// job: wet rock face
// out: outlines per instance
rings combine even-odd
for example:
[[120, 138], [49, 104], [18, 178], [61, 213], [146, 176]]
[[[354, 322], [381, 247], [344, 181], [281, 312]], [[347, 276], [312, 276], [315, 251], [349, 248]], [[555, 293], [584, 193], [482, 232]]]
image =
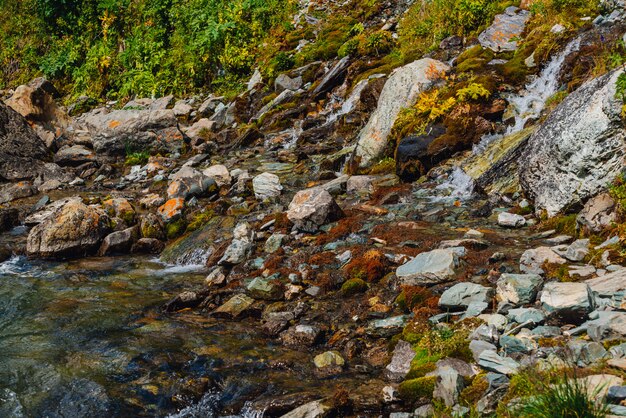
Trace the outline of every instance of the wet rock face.
[[527, 194], [534, 199], [537, 210], [546, 210], [549, 216], [553, 216], [565, 209], [579, 205], [583, 201], [603, 190], [619, 173], [622, 167], [624, 156], [624, 140], [626, 136], [621, 119], [621, 103], [615, 96], [615, 83], [623, 70], [619, 70], [590, 81], [566, 98], [548, 118], [538, 131], [530, 137], [527, 147], [520, 159], [519, 168], [520, 183]]
[[414, 104], [419, 94], [439, 82], [442, 75], [450, 69], [447, 65], [439, 61], [431, 59], [421, 59], [398, 69], [389, 77], [380, 95], [377, 109], [370, 118], [365, 128], [360, 132], [356, 149], [353, 157], [355, 162], [361, 167], [367, 167], [378, 160], [387, 146], [387, 140], [396, 119], [401, 109]]
[[44, 163], [50, 160], [51, 156], [45, 145], [39, 137], [22, 116], [4, 104], [0, 102], [0, 180], [6, 180], [11, 181], [25, 179], [32, 179], [45, 171]]
[[95, 251], [110, 228], [110, 222], [108, 216], [99, 209], [87, 206], [81, 202], [72, 200], [59, 209], [56, 213], [32, 229], [28, 235], [27, 244], [27, 255], [50, 258], [65, 257], [80, 257]]

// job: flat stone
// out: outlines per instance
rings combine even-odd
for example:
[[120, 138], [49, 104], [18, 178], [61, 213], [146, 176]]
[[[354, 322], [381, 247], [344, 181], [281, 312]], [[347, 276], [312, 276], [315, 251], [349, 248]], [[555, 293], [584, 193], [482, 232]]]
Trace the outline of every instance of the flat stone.
[[441, 296], [439, 300], [439, 306], [443, 309], [450, 309], [454, 310], [468, 307], [473, 302], [477, 302], [488, 303], [490, 300], [493, 293], [493, 289], [472, 283], [467, 282], [465, 283], [459, 283], [446, 290]]
[[579, 317], [584, 316], [593, 309], [594, 306], [590, 287], [585, 283], [566, 283], [552, 282], [545, 285], [541, 296], [541, 302], [544, 309], [550, 313], [556, 314], [562, 316], [572, 316]]
[[526, 224], [526, 220], [523, 216], [506, 212], [501, 212], [498, 216], [498, 224], [501, 226], [511, 228], [518, 228], [523, 226]]
[[511, 11], [507, 13], [499, 14], [495, 16], [493, 24], [479, 35], [478, 40], [484, 48], [488, 48], [496, 52], [513, 51], [517, 49], [517, 43], [516, 39], [520, 37], [530, 16], [528, 11], [516, 8], [515, 12]]
[[411, 285], [425, 285], [442, 283], [451, 280], [455, 275], [455, 269], [458, 265], [458, 257], [452, 249], [437, 249], [432, 251], [419, 254], [413, 259], [396, 269], [396, 274], [401, 283]]
[[542, 268], [541, 268], [544, 263], [557, 264], [565, 264], [566, 260], [548, 247], [538, 247], [538, 248], [526, 250], [522, 255], [520, 259], [520, 270], [525, 273], [534, 274], [543, 274], [544, 272]]
[[479, 355], [478, 365], [484, 369], [490, 371], [506, 375], [513, 375], [517, 373], [521, 365], [511, 358], [499, 356], [494, 350], [485, 350]]

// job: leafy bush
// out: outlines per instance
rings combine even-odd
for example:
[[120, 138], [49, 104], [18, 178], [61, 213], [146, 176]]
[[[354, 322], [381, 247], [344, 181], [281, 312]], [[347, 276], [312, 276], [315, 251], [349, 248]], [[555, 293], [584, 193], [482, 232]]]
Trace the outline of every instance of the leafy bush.
[[470, 85], [457, 91], [456, 96], [460, 102], [464, 102], [472, 100], [475, 101], [481, 99], [487, 99], [491, 96], [491, 92], [482, 85], [477, 83], [471, 83]]

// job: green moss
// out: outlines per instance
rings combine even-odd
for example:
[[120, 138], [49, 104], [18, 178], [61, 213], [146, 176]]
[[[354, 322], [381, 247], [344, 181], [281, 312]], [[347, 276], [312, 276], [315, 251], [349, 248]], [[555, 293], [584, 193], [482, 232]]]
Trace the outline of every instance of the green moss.
[[404, 401], [412, 402], [424, 398], [432, 398], [436, 382], [436, 376], [431, 376], [427, 377], [422, 377], [405, 381], [400, 384], [398, 390], [399, 395]]
[[344, 282], [341, 288], [341, 292], [344, 297], [349, 297], [357, 294], [366, 292], [368, 288], [368, 284], [363, 280], [359, 278], [354, 278]]
[[162, 231], [156, 225], [145, 222], [142, 226], [141, 229], [141, 236], [145, 238], [151, 238], [162, 239]]
[[144, 151], [145, 152], [134, 152], [127, 154], [125, 161], [125, 165], [131, 166], [138, 165], [143, 165], [147, 163], [149, 159], [150, 155], [149, 153]]
[[479, 73], [486, 69], [487, 64], [493, 59], [495, 55], [490, 49], [485, 49], [480, 45], [476, 45], [462, 52], [457, 59], [455, 64], [457, 73], [461, 74], [470, 72]]
[[488, 389], [489, 384], [483, 373], [474, 377], [470, 385], [463, 389], [459, 397], [459, 402], [463, 405], [471, 406], [476, 404], [484, 395]]
[[544, 220], [540, 225], [540, 230], [556, 230], [560, 234], [564, 234], [573, 236], [577, 236], [578, 233], [577, 228], [576, 214], [571, 214], [567, 215], [558, 215], [554, 217]]
[[180, 219], [168, 224], [166, 227], [166, 235], [168, 239], [174, 239], [179, 237], [185, 232], [186, 228], [186, 222], [184, 219]]
[[388, 157], [380, 161], [376, 164], [369, 170], [369, 174], [384, 174], [393, 173], [395, 170], [395, 159]]
[[206, 210], [208, 211], [201, 212], [194, 215], [191, 221], [186, 228], [186, 232], [194, 231], [200, 228], [209, 222], [214, 216], [214, 212], [211, 210]]

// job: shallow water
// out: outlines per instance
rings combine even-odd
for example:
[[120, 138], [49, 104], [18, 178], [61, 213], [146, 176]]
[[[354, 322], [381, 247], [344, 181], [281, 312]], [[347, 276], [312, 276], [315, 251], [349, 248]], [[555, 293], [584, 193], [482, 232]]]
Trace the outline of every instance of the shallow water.
[[62, 417], [106, 416], [217, 416], [218, 411], [242, 411], [249, 417], [259, 412], [243, 406], [246, 399], [300, 391], [323, 391], [324, 383], [302, 377], [308, 374], [309, 354], [287, 351], [262, 341], [256, 329], [258, 322], [232, 322], [214, 319], [195, 311], [163, 316], [158, 310], [159, 305], [181, 291], [202, 283], [206, 273], [193, 267], [171, 267], [146, 258], [96, 258], [60, 263], [32, 261], [22, 257], [14, 257], [0, 265], [0, 416], [41, 416]]

